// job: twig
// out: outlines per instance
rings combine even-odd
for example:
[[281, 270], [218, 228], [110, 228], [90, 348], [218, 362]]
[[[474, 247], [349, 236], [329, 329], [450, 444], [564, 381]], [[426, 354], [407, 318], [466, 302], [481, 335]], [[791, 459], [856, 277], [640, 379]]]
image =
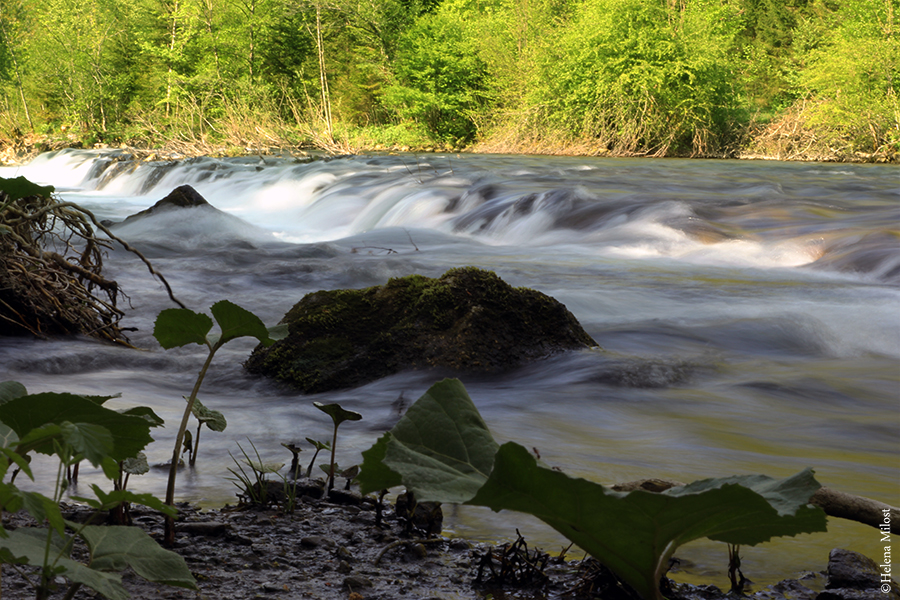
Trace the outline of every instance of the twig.
[[385, 553], [394, 548], [404, 545], [422, 543], [420, 544], [443, 542], [444, 538], [417, 538], [419, 539], [399, 540], [392, 542], [383, 548], [376, 557], [374, 561], [377, 566]]

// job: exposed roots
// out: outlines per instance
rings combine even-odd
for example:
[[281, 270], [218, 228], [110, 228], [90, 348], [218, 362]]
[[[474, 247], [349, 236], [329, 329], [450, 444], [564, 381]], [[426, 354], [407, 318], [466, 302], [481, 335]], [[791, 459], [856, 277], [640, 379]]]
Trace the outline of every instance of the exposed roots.
[[[115, 281], [107, 279], [102, 272], [104, 254], [116, 241], [138, 255], [165, 286], [171, 299], [180, 306], [185, 306], [174, 297], [168, 284], [141, 254], [112, 234], [88, 211], [73, 203], [61, 202], [49, 195], [14, 198], [0, 190], [0, 335], [30, 335], [40, 336], [81, 334], [128, 345], [128, 341], [118, 323], [124, 315], [117, 302], [126, 296]], [[97, 238], [95, 230], [103, 231], [109, 238]]]

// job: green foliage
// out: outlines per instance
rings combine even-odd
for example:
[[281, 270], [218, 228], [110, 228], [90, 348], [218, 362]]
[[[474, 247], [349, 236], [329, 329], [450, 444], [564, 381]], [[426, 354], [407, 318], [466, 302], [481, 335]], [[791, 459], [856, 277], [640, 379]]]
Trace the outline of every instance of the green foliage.
[[331, 445], [327, 442], [323, 442], [307, 437], [306, 440], [315, 447], [315, 451], [306, 471], [306, 476], [307, 478], [311, 477], [314, 463], [318, 454], [321, 450], [331, 450]]
[[30, 181], [23, 176], [12, 179], [0, 177], [0, 193], [5, 194], [4, 205], [0, 205], [0, 209], [5, 208], [5, 204], [11, 202], [15, 202], [20, 199], [35, 196], [46, 198], [50, 198], [56, 189], [52, 186], [41, 186]]
[[223, 414], [219, 411], [208, 408], [201, 403], [199, 399], [195, 399], [192, 409], [192, 413], [202, 426], [204, 424], [213, 431], [221, 432], [225, 430], [227, 426], [227, 422]]
[[[236, 0], [225, 2], [202, 0], [7, 0], [0, 15], [0, 131], [14, 139], [34, 130], [82, 144], [123, 141], [163, 144], [172, 139], [242, 149], [258, 145], [319, 143], [326, 96], [332, 106], [335, 138], [370, 147], [460, 147], [492, 134], [498, 141], [511, 130], [522, 140], [586, 142], [591, 149], [622, 153], [719, 155], [732, 152], [756, 125], [806, 110], [801, 123], [826, 149], [891, 152], [899, 139], [895, 90], [898, 0], [483, 0], [331, 0]], [[317, 43], [317, 28], [322, 33], [321, 63]]]
[[900, 149], [900, 105], [895, 82], [900, 81], [900, 37], [895, 19], [900, 18], [900, 0], [845, 0], [835, 16], [834, 25], [821, 44], [809, 50], [805, 57], [808, 66], [800, 77], [800, 85], [808, 95], [811, 106], [805, 117], [807, 127], [822, 132], [826, 144], [843, 149], [847, 152], [883, 150], [894, 153]]
[[809, 469], [782, 481], [759, 475], [709, 479], [657, 493], [645, 491], [615, 492], [586, 479], [574, 478], [540, 464], [525, 448], [511, 441], [498, 448], [461, 383], [452, 379], [437, 383], [412, 407], [397, 425], [364, 454], [364, 462], [358, 478], [363, 494], [403, 483], [420, 500], [463, 503], [524, 512], [535, 515], [598, 559], [646, 599], [661, 600], [658, 584], [678, 546], [703, 537], [732, 544], [756, 545], [774, 537], [826, 530], [825, 513], [807, 502], [819, 486]]
[[[25, 509], [40, 523], [46, 522], [48, 526], [28, 527], [7, 531], [0, 528], [0, 562], [39, 566], [36, 598], [49, 598], [56, 576], [63, 575], [75, 585], [86, 585], [112, 599], [129, 598], [118, 572], [129, 568], [150, 581], [197, 590], [195, 581], [181, 557], [160, 547], [140, 528], [111, 526], [103, 527], [65, 522], [58, 505], [66, 486], [63, 476], [67, 467], [83, 459], [102, 467], [108, 478], [115, 479], [119, 476], [118, 462], [136, 458], [151, 440], [148, 432], [152, 422], [141, 416], [130, 416], [102, 407], [103, 398], [50, 393], [28, 395], [24, 387], [14, 382], [4, 382], [0, 387], [0, 463], [0, 482], [13, 464], [33, 480], [27, 457], [33, 451], [56, 456], [59, 462], [53, 498], [22, 490], [11, 482], [0, 483], [0, 508], [12, 511]], [[74, 498], [99, 511], [116, 509], [124, 503], [138, 503], [169, 513], [171, 509], [150, 494], [136, 494], [120, 489], [106, 494], [98, 485], [91, 485], [96, 498]], [[70, 557], [76, 537], [85, 542], [90, 550], [88, 562], [84, 565]]]
[[[283, 467], [285, 463], [264, 463], [254, 443], [250, 439], [249, 441], [257, 460], [253, 460], [243, 447], [238, 443], [238, 448], [244, 457], [240, 462], [229, 453], [238, 470], [228, 468], [229, 472], [234, 475], [233, 482], [239, 490], [244, 501], [250, 505], [267, 506], [270, 501], [267, 475], [276, 473]], [[250, 468], [251, 476], [244, 469], [244, 465]]]
[[548, 46], [543, 56], [541, 80], [535, 87], [531, 102], [545, 110], [551, 122], [565, 124], [573, 136], [590, 136], [619, 151], [664, 154], [674, 151], [704, 152], [728, 139], [729, 115], [735, 104], [733, 58], [728, 50], [740, 27], [734, 8], [719, 2], [703, 1], [691, 2], [677, 13], [663, 5], [642, 0], [590, 0], [580, 6], [571, 24], [559, 40], [557, 49]]
[[455, 379], [446, 379], [435, 384], [415, 403], [411, 406], [391, 431], [380, 438], [376, 444], [363, 454], [364, 462], [358, 481], [363, 494], [399, 485], [401, 481], [415, 481], [415, 496], [420, 501], [437, 501], [463, 503], [472, 498], [487, 479], [492, 469], [498, 446], [460, 381]]
[[479, 58], [477, 40], [467, 35], [464, 23], [457, 15], [447, 11], [422, 16], [400, 41], [398, 57], [394, 65], [397, 83], [385, 89], [383, 100], [386, 106], [396, 112], [400, 118], [423, 122], [438, 141], [470, 141], [477, 132], [474, 116], [486, 100], [490, 84], [483, 61]]

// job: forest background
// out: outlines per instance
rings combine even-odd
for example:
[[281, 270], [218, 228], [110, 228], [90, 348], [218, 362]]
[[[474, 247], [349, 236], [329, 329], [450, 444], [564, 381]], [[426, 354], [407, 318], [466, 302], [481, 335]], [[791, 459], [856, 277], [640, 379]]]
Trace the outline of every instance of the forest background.
[[41, 145], [129, 145], [149, 147], [180, 145], [209, 152], [241, 153], [311, 146], [338, 152], [365, 149], [474, 150], [497, 152], [679, 156], [765, 156], [781, 158], [897, 161], [900, 156], [900, 105], [895, 87], [900, 80], [900, 49], [896, 23], [900, 0], [0, 0], [0, 143]]

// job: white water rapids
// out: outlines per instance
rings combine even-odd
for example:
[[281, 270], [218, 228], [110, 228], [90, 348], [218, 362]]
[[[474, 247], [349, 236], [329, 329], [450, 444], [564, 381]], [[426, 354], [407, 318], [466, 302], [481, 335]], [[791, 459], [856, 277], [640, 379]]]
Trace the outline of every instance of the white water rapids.
[[[499, 441], [515, 440], [571, 474], [609, 483], [651, 476], [681, 480], [759, 472], [782, 478], [810, 465], [824, 485], [900, 505], [900, 170], [894, 166], [801, 163], [439, 155], [364, 156], [302, 163], [287, 158], [197, 159], [171, 163], [115, 162], [116, 151], [67, 151], [42, 155], [26, 166], [0, 168], [0, 177], [27, 176], [114, 223], [155, 203], [180, 184], [192, 184], [219, 212], [190, 208], [118, 227], [116, 233], [143, 251], [191, 309], [204, 311], [218, 299], [231, 299], [273, 324], [308, 291], [381, 285], [390, 278], [415, 273], [436, 277], [453, 266], [473, 265], [493, 270], [512, 285], [536, 288], [564, 302], [603, 349], [564, 354], [497, 377], [459, 375]], [[337, 462], [351, 465], [397, 417], [396, 399], [414, 400], [444, 373], [406, 372], [354, 389], [306, 397], [245, 374], [240, 366], [253, 344], [240, 340], [221, 351], [199, 397], [229, 419], [225, 433], [202, 432], [198, 465], [179, 474], [178, 497], [214, 506], [234, 501], [229, 454], [254, 444], [266, 460], [291, 461], [279, 443], [330, 436], [330, 418], [312, 407], [312, 401], [337, 402], [364, 415], [364, 421], [341, 426]], [[0, 380], [19, 380], [30, 390], [122, 395], [111, 406], [148, 405], [167, 420], [148, 452], [152, 464], [170, 458], [175, 425], [205, 353], [198, 346], [164, 352], [150, 335], [157, 312], [174, 305], [136, 257], [117, 249], [107, 257], [108, 274], [129, 294], [124, 323], [141, 352], [85, 340], [0, 339]], [[744, 574], [761, 583], [824, 567], [831, 547], [846, 547], [881, 558], [878, 530], [832, 518], [828, 532], [742, 549]], [[529, 542], [555, 551], [566, 543], [550, 529], [523, 515], [446, 507], [445, 528], [451, 533], [488, 540], [514, 540], [517, 526]], [[727, 587], [725, 545], [698, 541], [677, 552], [690, 577]], [[131, 488], [163, 494], [166, 473], [158, 469], [131, 481]], [[82, 494], [93, 477], [89, 469], [78, 486]]]

